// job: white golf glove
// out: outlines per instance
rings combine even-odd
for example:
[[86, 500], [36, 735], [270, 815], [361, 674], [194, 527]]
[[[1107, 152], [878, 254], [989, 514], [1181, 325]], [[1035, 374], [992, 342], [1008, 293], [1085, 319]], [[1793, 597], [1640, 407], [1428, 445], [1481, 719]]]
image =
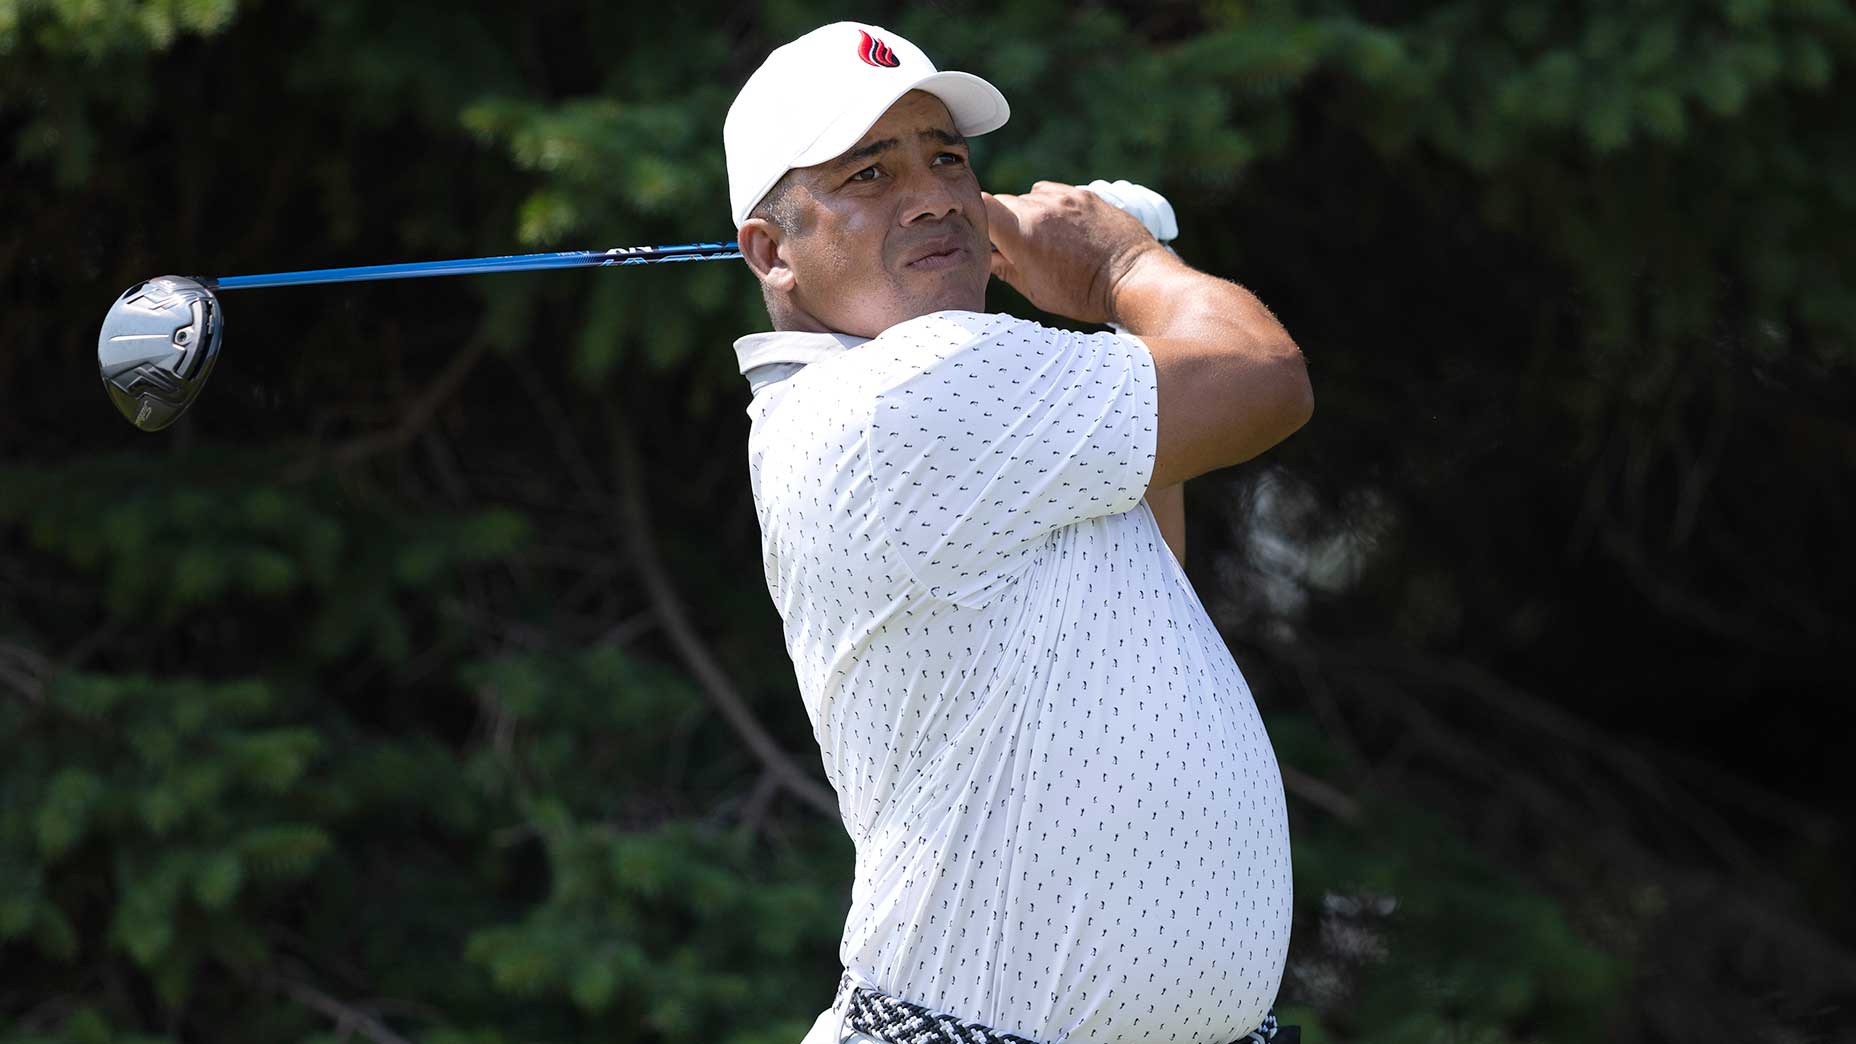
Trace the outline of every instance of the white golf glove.
[[[1173, 252], [1170, 242], [1178, 236], [1176, 216], [1170, 203], [1161, 195], [1146, 187], [1123, 180], [1118, 180], [1112, 183], [1099, 179], [1081, 187], [1093, 192], [1106, 201], [1141, 220], [1144, 226], [1169, 252]], [[1128, 330], [1121, 325], [1110, 323], [1117, 332], [1127, 334]]]
[[1093, 192], [1108, 202], [1140, 219], [1149, 232], [1161, 243], [1168, 244], [1179, 235], [1173, 207], [1163, 196], [1143, 186], [1120, 179], [1112, 183], [1099, 179], [1081, 187]]

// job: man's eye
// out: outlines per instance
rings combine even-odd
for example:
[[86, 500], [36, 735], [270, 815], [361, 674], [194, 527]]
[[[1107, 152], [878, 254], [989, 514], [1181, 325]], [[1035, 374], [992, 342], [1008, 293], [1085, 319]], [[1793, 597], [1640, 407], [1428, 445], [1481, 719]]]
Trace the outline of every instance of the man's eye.
[[[854, 180], [854, 182], [874, 182], [876, 178], [876, 167], [866, 167], [845, 180]], [[954, 160], [955, 164], [968, 162], [966, 157], [957, 152], [940, 152], [935, 155], [935, 162], [942, 160]]]

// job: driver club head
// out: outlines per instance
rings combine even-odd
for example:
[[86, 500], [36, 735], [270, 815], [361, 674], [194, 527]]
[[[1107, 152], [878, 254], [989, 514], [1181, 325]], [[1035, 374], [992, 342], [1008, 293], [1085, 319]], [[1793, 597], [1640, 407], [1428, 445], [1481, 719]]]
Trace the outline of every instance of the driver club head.
[[100, 371], [106, 391], [123, 416], [143, 431], [158, 431], [172, 423], [191, 404], [205, 384], [219, 351], [223, 330], [223, 314], [215, 293], [196, 279], [166, 274], [133, 285], [114, 302], [104, 320], [98, 343]]

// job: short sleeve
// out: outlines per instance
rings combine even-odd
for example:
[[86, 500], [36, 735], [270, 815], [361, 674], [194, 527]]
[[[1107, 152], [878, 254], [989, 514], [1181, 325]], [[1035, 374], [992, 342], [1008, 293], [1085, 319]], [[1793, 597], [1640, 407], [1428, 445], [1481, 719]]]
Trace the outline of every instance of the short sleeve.
[[929, 587], [931, 595], [957, 601], [979, 598], [1030, 563], [1030, 555], [1062, 527], [1136, 508], [1145, 494], [1155, 458], [1157, 403], [1153, 358], [1140, 340], [1113, 332], [1079, 333], [1021, 321], [993, 327], [957, 348], [924, 353], [905, 368], [903, 379], [875, 397], [868, 436], [875, 518], [915, 579]]

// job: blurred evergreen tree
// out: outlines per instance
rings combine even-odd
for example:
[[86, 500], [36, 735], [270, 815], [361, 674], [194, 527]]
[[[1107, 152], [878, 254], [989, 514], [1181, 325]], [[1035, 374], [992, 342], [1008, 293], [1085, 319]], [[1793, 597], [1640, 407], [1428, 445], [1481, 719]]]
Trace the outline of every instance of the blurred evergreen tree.
[[[0, 189], [12, 203], [0, 252], [9, 305], [0, 469], [0, 1042], [689, 1040], [795, 1044], [832, 994], [853, 852], [833, 812], [761, 578], [730, 339], [767, 325], [752, 278], [735, 264], [240, 292], [212, 389], [177, 427], [151, 438], [122, 425], [93, 383], [93, 324], [110, 295], [140, 278], [728, 237], [719, 127], [735, 89], [768, 49], [842, 13], [793, 1], [738, 8], [199, 0], [0, 0]], [[1263, 461], [1192, 484], [1193, 577], [1262, 701], [1292, 794], [1298, 922], [1279, 1010], [1316, 1042], [1666, 1040], [1734, 1032], [1769, 1040], [1839, 1040], [1853, 999], [1847, 832], [1822, 795], [1851, 620], [1853, 253], [1856, 170], [1844, 124], [1856, 15], [1844, 2], [1172, 3], [1026, 3], [889, 6], [865, 13], [1006, 91], [1013, 122], [974, 145], [987, 188], [1128, 177], [1175, 201], [1187, 260], [1256, 288], [1308, 352], [1320, 403], [1313, 425]], [[1002, 286], [995, 307], [1033, 314]]]

